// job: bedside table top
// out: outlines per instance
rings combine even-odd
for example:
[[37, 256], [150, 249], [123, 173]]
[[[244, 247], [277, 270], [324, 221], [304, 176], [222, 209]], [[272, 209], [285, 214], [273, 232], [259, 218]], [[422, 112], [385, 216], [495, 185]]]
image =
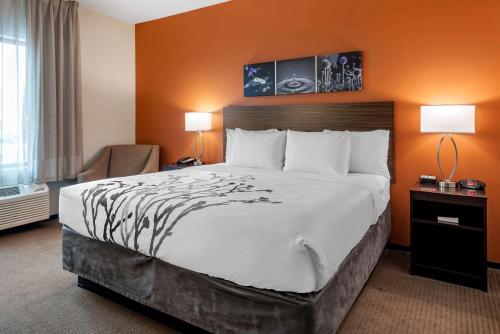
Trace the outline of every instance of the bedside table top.
[[427, 193], [440, 194], [454, 196], [466, 197], [487, 198], [486, 191], [476, 191], [474, 190], [453, 188], [449, 189], [442, 189], [436, 186], [432, 185], [422, 185], [418, 184], [411, 188], [409, 192], [418, 192]]

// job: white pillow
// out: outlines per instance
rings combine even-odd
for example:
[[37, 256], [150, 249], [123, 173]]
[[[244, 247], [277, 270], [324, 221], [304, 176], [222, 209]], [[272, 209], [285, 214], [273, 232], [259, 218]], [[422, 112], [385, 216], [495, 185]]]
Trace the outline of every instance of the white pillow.
[[390, 178], [390, 175], [387, 163], [389, 144], [389, 130], [374, 130], [376, 131], [356, 132], [351, 132], [351, 159], [349, 171], [352, 172], [375, 174], [385, 176]]
[[354, 132], [350, 132], [351, 136], [351, 151], [349, 172], [354, 173], [367, 173], [385, 176], [390, 178], [390, 175], [387, 163], [389, 144], [389, 130], [373, 130], [375, 131]]
[[225, 156], [225, 160], [226, 162], [230, 160], [231, 158], [231, 154], [233, 146], [234, 137], [235, 133], [235, 129], [226, 129], [226, 139]]
[[[227, 128], [226, 131], [226, 149], [225, 160], [226, 162], [230, 160], [231, 156], [231, 152], [232, 150], [235, 132], [235, 129], [231, 129]], [[269, 129], [267, 130], [262, 130], [252, 131], [255, 132], [273, 132], [280, 131], [277, 129]], [[242, 130], [240, 131], [245, 131], [249, 132], [246, 130]]]
[[287, 134], [285, 161], [284, 171], [295, 171], [343, 175], [347, 175], [349, 167], [350, 147], [350, 136], [348, 131], [340, 132], [299, 132], [289, 130]]
[[259, 168], [273, 169], [277, 169], [281, 170], [283, 167], [285, 151], [286, 137], [286, 132], [274, 130], [270, 131], [247, 131], [236, 128], [234, 134], [234, 139], [231, 150], [230, 159], [225, 161], [228, 165]]

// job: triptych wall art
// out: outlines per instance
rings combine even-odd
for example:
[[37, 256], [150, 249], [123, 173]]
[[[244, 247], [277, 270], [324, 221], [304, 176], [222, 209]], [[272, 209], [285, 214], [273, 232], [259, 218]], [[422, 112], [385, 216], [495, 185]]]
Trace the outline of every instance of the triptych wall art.
[[277, 61], [262, 63], [244, 65], [244, 97], [283, 95], [307, 93], [326, 92], [356, 91], [362, 89], [362, 55], [360, 51], [348, 52]]

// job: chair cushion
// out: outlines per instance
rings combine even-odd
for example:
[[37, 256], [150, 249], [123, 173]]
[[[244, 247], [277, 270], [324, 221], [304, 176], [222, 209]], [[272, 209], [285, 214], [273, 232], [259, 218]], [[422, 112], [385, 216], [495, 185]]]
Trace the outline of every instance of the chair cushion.
[[119, 145], [111, 147], [111, 154], [108, 175], [109, 178], [127, 176], [139, 174], [144, 168], [146, 164], [152, 148], [150, 145]]

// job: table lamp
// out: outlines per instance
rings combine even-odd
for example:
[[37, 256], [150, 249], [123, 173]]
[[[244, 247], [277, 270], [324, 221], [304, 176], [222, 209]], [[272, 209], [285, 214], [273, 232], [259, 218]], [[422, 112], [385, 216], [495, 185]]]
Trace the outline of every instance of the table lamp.
[[[453, 133], [458, 133], [471, 134], [475, 133], [475, 105], [434, 105], [430, 106], [421, 106], [421, 113], [420, 117], [421, 123], [420, 127], [422, 133], [441, 133], [443, 134], [438, 144], [437, 151], [437, 163], [443, 179], [438, 182], [440, 188], [452, 188], [456, 187], [456, 183], [452, 179], [458, 165], [458, 153], [456, 144], [452, 136]], [[453, 144], [455, 156], [455, 162], [450, 175], [446, 177], [441, 166], [440, 155], [441, 146], [446, 138], [449, 138]]]
[[[202, 131], [211, 131], [211, 113], [205, 112], [189, 112], [185, 114], [185, 131], [195, 132], [194, 141], [194, 153], [196, 161], [195, 160], [194, 165], [202, 165], [202, 159], [204, 147], [203, 136]], [[199, 155], [198, 155], [196, 146], [198, 134], [201, 139], [201, 151]]]

